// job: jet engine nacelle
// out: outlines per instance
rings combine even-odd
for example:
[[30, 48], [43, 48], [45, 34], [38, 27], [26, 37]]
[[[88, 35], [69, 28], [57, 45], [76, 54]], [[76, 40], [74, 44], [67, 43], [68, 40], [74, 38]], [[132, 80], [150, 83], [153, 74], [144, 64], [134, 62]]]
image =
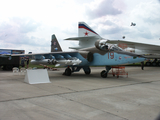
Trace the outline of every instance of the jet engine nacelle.
[[100, 39], [102, 40], [97, 40], [95, 43], [95, 47], [100, 50], [103, 51], [109, 52], [110, 51], [122, 51], [122, 49], [117, 46], [118, 45], [112, 44], [107, 43], [107, 40]]
[[90, 62], [94, 61], [93, 60], [93, 53], [92, 53], [88, 51], [79, 51], [80, 54]]

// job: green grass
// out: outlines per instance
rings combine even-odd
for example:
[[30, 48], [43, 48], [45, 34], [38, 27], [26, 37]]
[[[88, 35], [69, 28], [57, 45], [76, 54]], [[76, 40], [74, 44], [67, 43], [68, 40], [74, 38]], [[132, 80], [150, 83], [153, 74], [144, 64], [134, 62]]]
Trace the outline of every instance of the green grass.
[[[37, 65], [29, 64], [28, 67], [34, 68], [35, 67], [38, 69], [43, 69], [44, 67], [45, 66]], [[54, 67], [56, 66], [52, 65], [48, 65], [47, 66], [55, 68]], [[25, 68], [27, 68], [27, 66], [25, 63]], [[20, 67], [21, 69], [21, 66]]]

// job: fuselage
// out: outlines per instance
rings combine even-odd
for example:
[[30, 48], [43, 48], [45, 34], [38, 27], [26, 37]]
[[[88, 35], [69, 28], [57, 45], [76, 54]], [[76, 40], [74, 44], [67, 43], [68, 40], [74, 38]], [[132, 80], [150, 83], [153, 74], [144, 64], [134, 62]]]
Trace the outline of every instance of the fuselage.
[[92, 62], [88, 62], [86, 59], [86, 58], [83, 57], [79, 54], [77, 54], [77, 56], [81, 61], [82, 59], [82, 63], [78, 65], [81, 66], [110, 66], [119, 65], [123, 65], [135, 63], [144, 61], [146, 59], [142, 57], [135, 57], [123, 54], [119, 54], [114, 52], [109, 52], [107, 53], [103, 55], [102, 55], [98, 53], [94, 53], [93, 56], [93, 60]]

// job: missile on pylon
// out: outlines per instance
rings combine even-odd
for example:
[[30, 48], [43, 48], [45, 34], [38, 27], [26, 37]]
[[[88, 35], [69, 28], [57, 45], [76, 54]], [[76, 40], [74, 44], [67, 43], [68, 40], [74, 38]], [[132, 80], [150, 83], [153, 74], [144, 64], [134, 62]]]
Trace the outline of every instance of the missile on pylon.
[[50, 65], [48, 64], [53, 64], [52, 60], [53, 61], [54, 60], [48, 59], [44, 59], [40, 60], [31, 60], [31, 62], [29, 63], [37, 65], [38, 64], [45, 64]]

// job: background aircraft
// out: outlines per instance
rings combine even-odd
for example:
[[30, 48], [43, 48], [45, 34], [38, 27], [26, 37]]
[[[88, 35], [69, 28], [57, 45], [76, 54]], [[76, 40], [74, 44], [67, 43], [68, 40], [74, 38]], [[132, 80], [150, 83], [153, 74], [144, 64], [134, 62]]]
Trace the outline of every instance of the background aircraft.
[[[79, 37], [75, 37], [74, 39], [79, 40], [80, 45], [79, 47], [75, 47], [75, 49], [80, 49], [75, 51], [67, 52], [61, 52], [63, 51], [56, 52], [42, 53], [30, 54], [26, 54], [24, 55], [26, 56], [31, 56], [35, 59], [30, 62], [36, 63], [40, 63], [51, 64], [58, 66], [64, 66], [68, 67], [65, 70], [64, 74], [70, 77], [71, 73], [80, 71], [81, 67], [84, 70], [85, 74], [90, 74], [91, 72], [90, 66], [105, 66], [106, 70], [101, 71], [101, 77], [107, 77], [107, 75], [112, 66], [117, 65], [121, 65], [134, 63], [144, 61], [145, 57], [142, 56], [134, 53], [127, 52], [123, 50], [116, 45], [107, 43], [107, 40], [106, 40], [102, 38], [88, 26], [84, 23], [80, 23], [79, 26]], [[85, 42], [87, 46], [91, 45], [93, 47], [85, 47]], [[55, 39], [57, 41], [54, 41], [58, 43], [59, 42]], [[19, 56], [22, 55], [24, 54], [19, 54]], [[11, 55], [13, 56], [17, 56], [18, 55]]]
[[131, 22], [131, 26], [136, 26], [136, 23]]

